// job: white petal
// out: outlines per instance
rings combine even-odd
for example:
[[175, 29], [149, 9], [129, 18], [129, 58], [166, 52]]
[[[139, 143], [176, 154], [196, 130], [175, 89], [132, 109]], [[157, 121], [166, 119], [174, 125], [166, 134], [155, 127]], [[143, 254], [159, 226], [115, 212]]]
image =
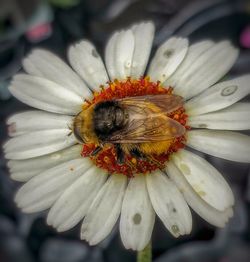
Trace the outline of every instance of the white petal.
[[56, 228], [59, 232], [67, 230], [73, 227], [86, 215], [87, 211], [102, 185], [103, 185], [108, 175], [102, 170], [96, 167], [90, 162], [84, 166], [84, 170], [82, 172], [82, 176], [73, 183], [60, 197], [52, 207], [48, 214], [47, 223], [52, 226]]
[[[186, 71], [182, 75], [178, 75], [178, 77], [173, 75], [173, 78], [176, 78], [175, 89], [177, 94], [179, 94], [187, 99], [192, 97], [200, 93], [210, 86], [212, 85], [222, 78], [230, 69], [234, 63], [237, 58], [238, 54], [238, 50], [231, 45], [229, 41], [225, 41], [215, 44], [209, 47], [205, 51], [200, 53], [199, 49], [199, 54], [194, 62], [192, 53], [196, 51], [194, 50], [191, 54], [186, 57], [187, 62]], [[191, 56], [192, 59], [188, 58]]]
[[56, 200], [73, 181], [82, 174], [84, 168], [88, 159], [75, 159], [59, 165], [44, 172], [33, 178], [21, 187], [17, 193], [15, 200], [18, 206], [18, 207], [22, 208], [24, 212], [36, 212], [44, 210], [50, 207]]
[[42, 111], [25, 111], [27, 112], [18, 113], [12, 116], [7, 120], [7, 124], [9, 125], [8, 130], [9, 137], [10, 136], [17, 136], [26, 133], [34, 131], [53, 129], [66, 129], [70, 127], [71, 127], [73, 118], [71, 116], [61, 115], [49, 113]]
[[147, 64], [151, 50], [155, 30], [154, 25], [152, 22], [146, 22], [138, 24], [137, 24], [132, 27], [132, 29], [135, 39], [135, 49], [134, 49], [132, 65], [131, 72], [131, 77], [137, 79], [144, 75], [144, 74]]
[[30, 179], [32, 177], [46, 170], [55, 166], [73, 159], [80, 158], [81, 158], [81, 152], [82, 146], [80, 145], [76, 145], [71, 147], [70, 147], [60, 151], [46, 155], [34, 158], [23, 160], [10, 160], [7, 164], [10, 170], [12, 180], [13, 179], [19, 181], [26, 181]]
[[115, 174], [117, 175], [111, 175], [99, 192], [95, 198], [83, 222], [81, 230], [81, 238], [86, 240], [91, 244], [89, 245], [94, 245], [105, 239], [112, 230], [119, 216], [121, 211], [122, 201], [127, 183], [127, 176]]
[[111, 37], [107, 45], [105, 52], [105, 60], [106, 64], [111, 80], [115, 79], [126, 79], [126, 77], [130, 76], [131, 72], [132, 62], [135, 45], [135, 38], [133, 32], [129, 28], [129, 30], [117, 32]]
[[117, 76], [115, 60], [116, 54], [116, 44], [119, 33], [120, 34], [119, 32], [115, 32], [110, 38], [106, 46], [105, 53], [105, 61], [106, 67], [107, 69], [111, 80], [114, 80]]
[[155, 220], [155, 213], [152, 207], [151, 202], [149, 198], [147, 189], [146, 184], [146, 180], [144, 175], [135, 175], [135, 178], [130, 179], [129, 184], [126, 190], [122, 206], [120, 224], [120, 228], [121, 238], [124, 245], [126, 249], [138, 250], [142, 250], [149, 242], [151, 237], [154, 224]]
[[90, 87], [93, 90], [99, 90], [100, 85], [104, 85], [108, 82], [108, 78], [107, 73], [102, 60], [92, 43], [88, 41], [84, 40], [70, 47], [68, 52], [68, 56], [70, 63], [74, 69]]
[[204, 159], [186, 150], [182, 150], [172, 156], [175, 165], [177, 166], [193, 189], [203, 200], [213, 207], [221, 211], [223, 211], [230, 207], [234, 204], [234, 197], [232, 191], [227, 183], [220, 173], [210, 164]]
[[135, 45], [135, 38], [131, 29], [123, 32], [119, 35], [117, 39], [116, 50], [116, 56], [115, 61], [117, 69], [118, 77], [119, 79], [123, 79], [129, 76], [130, 76], [131, 72], [132, 62]]
[[81, 111], [81, 107], [83, 102], [83, 98], [68, 89], [53, 82], [49, 80], [39, 77], [28, 75], [23, 74], [19, 74], [14, 77], [12, 82], [9, 88], [10, 92], [17, 98], [24, 103], [36, 108], [56, 113], [73, 115]]
[[47, 154], [66, 148], [77, 143], [73, 134], [69, 135], [70, 131], [69, 129], [55, 129], [51, 130], [36, 131], [31, 133], [27, 133], [10, 139], [4, 144], [4, 150], [6, 159], [14, 159], [19, 160], [24, 159], [31, 158]]
[[192, 127], [199, 128], [215, 129], [222, 130], [245, 130], [250, 129], [250, 103], [235, 103], [235, 104], [227, 108], [211, 113], [201, 115], [197, 115], [191, 116], [188, 119], [188, 125]]
[[88, 88], [73, 70], [64, 62], [57, 56], [50, 52], [45, 50], [39, 49], [34, 49], [23, 61], [23, 66], [26, 72], [32, 75], [41, 77], [52, 81], [63, 87], [68, 89], [79, 95], [81, 97], [87, 98], [91, 96], [91, 92]]
[[211, 224], [216, 226], [219, 227], [224, 227], [228, 220], [233, 214], [233, 211], [231, 207], [230, 207], [224, 211], [220, 211], [212, 207], [205, 202], [193, 189], [175, 165], [170, 161], [169, 160], [166, 170], [169, 176], [176, 185], [180, 191], [181, 191], [191, 208], [205, 220]]
[[[176, 84], [178, 81], [190, 67], [198, 58], [200, 56], [206, 51], [214, 45], [215, 44], [211, 41], [209, 41], [205, 40], [207, 41], [202, 41], [191, 45], [188, 49], [188, 51], [185, 58], [178, 68], [171, 77], [166, 80], [164, 84], [168, 86], [176, 86]], [[179, 88], [175, 88], [175, 93], [178, 92]]]
[[189, 115], [198, 115], [211, 112], [225, 108], [231, 105], [240, 100], [246, 96], [250, 93], [250, 84], [249, 86], [250, 79], [250, 75], [243, 75], [245, 76], [238, 77], [231, 80], [219, 83], [211, 87], [204, 92], [198, 96], [190, 100], [186, 103], [185, 107]]
[[162, 82], [162, 83], [167, 79], [174, 73], [185, 57], [187, 53], [188, 49], [188, 40], [183, 38], [179, 38], [173, 37], [168, 40], [163, 44], [159, 47], [150, 65], [148, 74], [153, 81], [157, 81], [158, 80]]
[[182, 195], [178, 190], [173, 182], [171, 181], [159, 171], [146, 176], [147, 185], [149, 193], [150, 198], [154, 209], [156, 213], [173, 236], [177, 237], [181, 235], [190, 234], [192, 227], [192, 219], [190, 211]]
[[31, 170], [27, 170], [25, 171], [18, 171], [11, 173], [10, 172], [10, 177], [14, 180], [21, 182], [25, 182], [29, 180], [34, 176], [42, 172], [44, 170], [34, 170], [36, 171]]
[[238, 133], [227, 131], [200, 130], [193, 130], [188, 132], [187, 145], [195, 149], [208, 154], [225, 159], [245, 163], [250, 163], [250, 138], [249, 136]]

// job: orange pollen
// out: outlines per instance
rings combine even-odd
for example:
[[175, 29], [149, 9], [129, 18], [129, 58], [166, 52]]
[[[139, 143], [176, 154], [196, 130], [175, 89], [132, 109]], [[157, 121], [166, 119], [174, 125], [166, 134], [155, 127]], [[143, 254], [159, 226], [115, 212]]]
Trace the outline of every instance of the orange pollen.
[[[147, 174], [159, 169], [164, 169], [168, 161], [171, 154], [184, 147], [186, 142], [185, 135], [174, 139], [173, 140], [170, 145], [165, 152], [159, 155], [154, 154], [148, 155], [142, 159], [137, 159], [129, 154], [125, 154], [125, 160], [123, 164], [119, 164], [117, 161], [117, 155], [113, 144], [106, 144], [103, 148], [97, 155], [93, 156], [90, 154], [99, 146], [92, 143], [83, 145], [81, 155], [84, 157], [89, 157], [94, 163], [97, 166], [108, 171], [109, 174], [123, 174], [129, 177], [132, 177], [137, 174]], [[83, 106], [83, 110], [99, 102], [114, 99], [118, 99], [127, 97], [151, 95], [166, 94], [172, 95], [173, 91], [173, 87], [163, 87], [159, 81], [155, 82], [151, 82], [149, 77], [143, 77], [145, 78], [135, 79], [128, 78], [122, 81], [114, 80], [113, 82], [109, 82], [105, 88], [102, 84], [100, 87], [100, 92], [95, 92], [92, 100], [86, 102]], [[177, 110], [169, 114], [168, 116], [183, 125], [187, 130], [191, 128], [186, 125], [188, 116], [185, 113], [185, 109], [182, 107]]]

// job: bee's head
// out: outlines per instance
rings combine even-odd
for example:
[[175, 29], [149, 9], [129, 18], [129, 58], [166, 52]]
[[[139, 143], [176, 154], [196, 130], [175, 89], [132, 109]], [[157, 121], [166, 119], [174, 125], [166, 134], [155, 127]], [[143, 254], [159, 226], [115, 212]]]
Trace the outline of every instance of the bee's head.
[[93, 115], [94, 127], [95, 131], [98, 137], [103, 138], [103, 139], [114, 132], [120, 129], [124, 126], [124, 114], [123, 109], [119, 106], [117, 102], [113, 101], [105, 101], [97, 104], [94, 110], [94, 117]]
[[82, 143], [85, 143], [85, 140], [83, 136], [83, 126], [84, 120], [80, 113], [75, 117], [73, 124], [73, 133], [77, 140]]

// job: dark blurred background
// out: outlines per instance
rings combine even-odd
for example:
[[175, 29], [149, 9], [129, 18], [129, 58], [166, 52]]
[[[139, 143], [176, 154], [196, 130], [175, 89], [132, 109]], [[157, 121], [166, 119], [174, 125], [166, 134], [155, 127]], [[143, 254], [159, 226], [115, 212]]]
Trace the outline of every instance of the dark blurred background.
[[[0, 0], [0, 146], [6, 140], [7, 136], [5, 124], [6, 118], [12, 113], [29, 107], [22, 104], [11, 96], [7, 89], [11, 77], [21, 69], [21, 61], [24, 55], [32, 49], [38, 46], [52, 50], [65, 59], [67, 47], [72, 43], [82, 38], [88, 38], [96, 44], [102, 55], [105, 43], [113, 30], [141, 20], [153, 20], [156, 26], [156, 37], [154, 43], [154, 49], [173, 34], [177, 34], [188, 37], [191, 42], [206, 38], [217, 40], [226, 38], [231, 40], [241, 51], [239, 58], [229, 74], [231, 76], [250, 73], [250, 1], [236, 0], [109, 0]], [[134, 252], [125, 250], [122, 246], [117, 228], [106, 240], [96, 247], [89, 247], [86, 243], [79, 240], [79, 226], [70, 231], [58, 235], [53, 229], [46, 225], [44, 213], [29, 215], [23, 214], [16, 207], [13, 201], [13, 197], [20, 184], [10, 180], [2, 152], [0, 152], [0, 262], [98, 262], [135, 261], [136, 257]], [[221, 172], [233, 188], [236, 198], [235, 215], [225, 229], [215, 229], [193, 213], [193, 230], [191, 235], [177, 239], [173, 239], [158, 219], [153, 233], [153, 259], [157, 262], [250, 262], [250, 229], [249, 225], [250, 205], [250, 178], [249, 165], [230, 162], [208, 156], [204, 156]]]

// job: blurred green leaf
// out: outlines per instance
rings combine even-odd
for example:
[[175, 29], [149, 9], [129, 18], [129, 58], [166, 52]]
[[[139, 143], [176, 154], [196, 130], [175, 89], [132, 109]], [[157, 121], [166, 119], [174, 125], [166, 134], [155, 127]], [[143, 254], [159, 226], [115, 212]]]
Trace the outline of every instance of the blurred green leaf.
[[72, 7], [76, 5], [81, 1], [79, 0], [47, 0], [49, 3], [55, 6], [63, 8], [67, 8]]

